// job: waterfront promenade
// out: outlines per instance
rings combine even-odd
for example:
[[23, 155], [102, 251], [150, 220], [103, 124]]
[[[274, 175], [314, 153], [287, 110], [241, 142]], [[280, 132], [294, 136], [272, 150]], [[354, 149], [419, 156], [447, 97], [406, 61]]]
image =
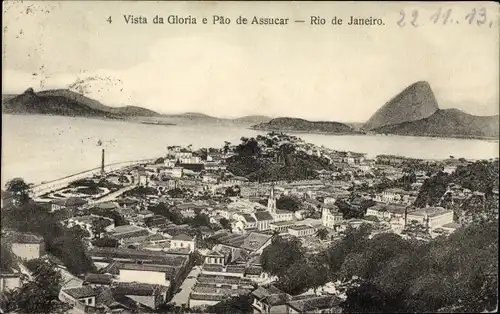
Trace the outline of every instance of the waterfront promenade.
[[[101, 166], [96, 168], [92, 169], [61, 178], [47, 182], [42, 183], [34, 186], [30, 189], [30, 193], [32, 197], [36, 198], [48, 193], [54, 192], [61, 189], [66, 187], [72, 182], [97, 175], [101, 173]], [[156, 159], [145, 159], [141, 160], [137, 160], [131, 161], [121, 162], [105, 165], [104, 170], [106, 172], [112, 172], [121, 169], [136, 165], [152, 163]]]

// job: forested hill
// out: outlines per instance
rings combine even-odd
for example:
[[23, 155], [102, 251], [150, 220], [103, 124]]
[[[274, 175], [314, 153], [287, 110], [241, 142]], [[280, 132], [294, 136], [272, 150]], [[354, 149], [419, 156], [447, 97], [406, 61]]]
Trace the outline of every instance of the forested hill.
[[262, 123], [252, 126], [252, 129], [261, 130], [273, 130], [278, 131], [320, 133], [327, 133], [331, 134], [340, 133], [344, 134], [349, 133], [355, 133], [355, 130], [350, 126], [346, 124], [338, 122], [322, 121], [310, 121], [302, 119], [296, 118], [282, 117], [284, 118], [276, 118], [266, 123]]
[[[259, 135], [255, 138], [242, 138], [240, 143], [232, 147], [234, 154], [229, 160], [228, 170], [235, 175], [245, 177], [252, 181], [261, 181], [302, 180], [315, 179], [318, 177], [317, 170], [328, 169], [332, 167], [327, 159], [316, 156], [308, 155], [304, 152], [296, 149], [295, 144], [288, 142], [292, 137], [287, 135], [281, 134], [280, 139], [274, 138], [271, 133], [266, 136]], [[287, 142], [286, 144], [280, 144], [281, 140]]]

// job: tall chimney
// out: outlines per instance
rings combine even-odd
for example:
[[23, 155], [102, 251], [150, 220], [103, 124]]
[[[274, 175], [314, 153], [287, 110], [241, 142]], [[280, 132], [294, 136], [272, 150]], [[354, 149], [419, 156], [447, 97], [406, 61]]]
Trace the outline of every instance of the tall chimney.
[[101, 177], [104, 178], [105, 174], [104, 165], [105, 167], [105, 151], [103, 148], [102, 150], [101, 167]]

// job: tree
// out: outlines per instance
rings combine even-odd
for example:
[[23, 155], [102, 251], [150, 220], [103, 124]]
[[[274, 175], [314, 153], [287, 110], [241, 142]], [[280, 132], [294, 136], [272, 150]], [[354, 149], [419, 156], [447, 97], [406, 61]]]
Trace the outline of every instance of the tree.
[[[351, 252], [342, 262], [341, 270], [348, 276], [357, 274], [364, 281], [361, 286], [351, 288], [347, 294], [347, 301], [341, 306], [348, 312], [434, 312], [446, 310], [448, 312], [481, 312], [496, 309], [498, 300], [498, 219], [473, 222], [470, 226], [459, 229], [448, 237], [439, 237], [426, 242], [414, 242], [391, 234], [374, 236], [372, 239], [359, 242], [343, 253]], [[342, 239], [340, 246], [345, 246]]]
[[225, 191], [225, 196], [229, 197], [233, 197], [241, 195], [240, 194], [240, 188], [236, 186], [234, 187], [228, 187]]
[[193, 265], [199, 266], [203, 264], [204, 263], [204, 259], [202, 255], [197, 251], [193, 251], [195, 252], [191, 253], [190, 259], [190, 263]]
[[107, 228], [110, 224], [109, 220], [108, 220], [101, 217], [96, 220], [92, 222], [92, 232], [94, 236], [94, 238], [100, 238], [102, 234], [104, 234], [106, 231], [106, 226]]
[[86, 250], [82, 242], [83, 232], [75, 232], [71, 229], [65, 229], [58, 221], [55, 215], [51, 213], [45, 208], [40, 206], [33, 202], [28, 202], [2, 212], [2, 220], [1, 218], [2, 227], [10, 228], [22, 232], [27, 232], [37, 234], [43, 237], [47, 251], [60, 259], [71, 273], [78, 275], [89, 271], [95, 268], [91, 260], [86, 254]]
[[16, 266], [15, 265], [15, 258], [8, 244], [3, 239], [0, 243], [1, 247], [0, 246], [1, 251], [0, 266], [0, 272], [4, 272], [8, 273], [11, 272], [12, 267]]
[[280, 276], [284, 274], [289, 266], [290, 265], [297, 261], [302, 261], [305, 255], [300, 240], [296, 238], [288, 240], [278, 236], [273, 238], [271, 245], [267, 246], [264, 250], [261, 256], [261, 263], [264, 270], [273, 275]]
[[290, 161], [288, 157], [290, 155], [294, 153], [295, 151], [295, 147], [291, 144], [285, 143], [287, 144], [282, 144], [279, 148], [279, 155], [280, 161], [284, 162], [284, 163], [286, 166], [290, 166]]
[[8, 310], [26, 313], [53, 313], [58, 302], [57, 302], [62, 280], [61, 274], [51, 265], [39, 260], [33, 273], [33, 280], [25, 284], [20, 288], [14, 291], [8, 298]]
[[411, 221], [407, 223], [402, 231], [402, 234], [407, 236], [412, 239], [430, 240], [431, 236], [429, 232], [429, 228], [415, 221]]
[[169, 220], [173, 223], [178, 225], [181, 224], [185, 223], [185, 220], [182, 215], [179, 211], [173, 208], [171, 208], [166, 204], [162, 202], [162, 203], [155, 205], [149, 206], [148, 209], [149, 210], [158, 215], [163, 216]]
[[310, 288], [315, 288], [327, 282], [323, 272], [326, 270], [317, 266], [313, 266], [309, 261], [305, 259], [298, 260], [291, 264], [279, 278], [277, 286], [284, 291], [292, 295], [296, 295], [304, 292]]
[[386, 308], [387, 306], [386, 295], [381, 291], [375, 285], [368, 282], [364, 282], [358, 287], [352, 288], [347, 291], [347, 299], [342, 304], [343, 311], [350, 313], [383, 313], [387, 311]]
[[225, 218], [221, 218], [220, 221], [220, 223], [223, 229], [226, 229], [231, 230], [231, 224], [229, 220]]
[[193, 218], [187, 221], [187, 223], [193, 227], [210, 226], [210, 218], [205, 214], [196, 214]]
[[163, 164], [165, 160], [165, 158], [161, 157], [160, 157], [156, 159], [154, 163], [155, 164]]
[[75, 225], [69, 229], [69, 233], [73, 234], [75, 237], [81, 239], [88, 238], [90, 237], [90, 233], [85, 229], [79, 225]]
[[93, 263], [91, 258], [87, 255], [87, 251], [81, 240], [74, 235], [67, 232], [65, 235], [56, 238], [47, 244], [47, 250], [61, 260], [67, 268], [70, 273], [78, 276], [95, 270], [95, 266]]
[[170, 197], [175, 198], [183, 197], [184, 195], [184, 191], [182, 189], [178, 188], [174, 188], [167, 191], [167, 193]]
[[117, 247], [119, 246], [119, 242], [117, 239], [111, 238], [107, 236], [104, 236], [104, 237], [96, 239], [93, 243], [95, 246], [102, 247]]
[[251, 296], [247, 295], [239, 295], [220, 302], [207, 308], [207, 313], [226, 314], [250, 314], [254, 312], [253, 310], [252, 303], [253, 301]]
[[115, 226], [115, 227], [120, 226], [127, 225], [129, 224], [127, 220], [115, 210], [110, 210], [98, 208], [92, 208], [92, 209], [88, 211], [91, 215], [92, 214], [113, 219]]
[[327, 229], [323, 229], [325, 228], [318, 230], [316, 234], [321, 240], [325, 240], [327, 238], [328, 234], [328, 233]]
[[300, 200], [295, 197], [293, 197], [282, 195], [284, 196], [282, 196], [276, 200], [276, 204], [277, 208], [291, 211], [295, 212], [301, 208], [301, 204]]
[[223, 150], [224, 154], [227, 154], [229, 150], [231, 143], [227, 141], [224, 141], [224, 145]]
[[204, 239], [200, 237], [196, 239], [199, 241], [200, 241], [199, 244], [200, 248], [206, 248], [211, 250], [216, 245], [219, 243], [215, 238], [209, 237]]
[[29, 199], [29, 194], [30, 186], [21, 178], [14, 178], [6, 183], [6, 191], [13, 193], [15, 196], [16, 201], [20, 202], [21, 203], [26, 203]]

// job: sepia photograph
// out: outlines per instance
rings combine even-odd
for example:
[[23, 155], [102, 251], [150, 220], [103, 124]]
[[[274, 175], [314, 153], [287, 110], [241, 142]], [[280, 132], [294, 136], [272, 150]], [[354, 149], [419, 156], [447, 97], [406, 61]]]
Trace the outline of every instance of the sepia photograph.
[[231, 314], [276, 313], [498, 313], [498, 214], [499, 206], [500, 6], [497, 2], [241, 1], [81, 1], [4, 1], [2, 19], [2, 91], [0, 313], [110, 314], [114, 313]]

